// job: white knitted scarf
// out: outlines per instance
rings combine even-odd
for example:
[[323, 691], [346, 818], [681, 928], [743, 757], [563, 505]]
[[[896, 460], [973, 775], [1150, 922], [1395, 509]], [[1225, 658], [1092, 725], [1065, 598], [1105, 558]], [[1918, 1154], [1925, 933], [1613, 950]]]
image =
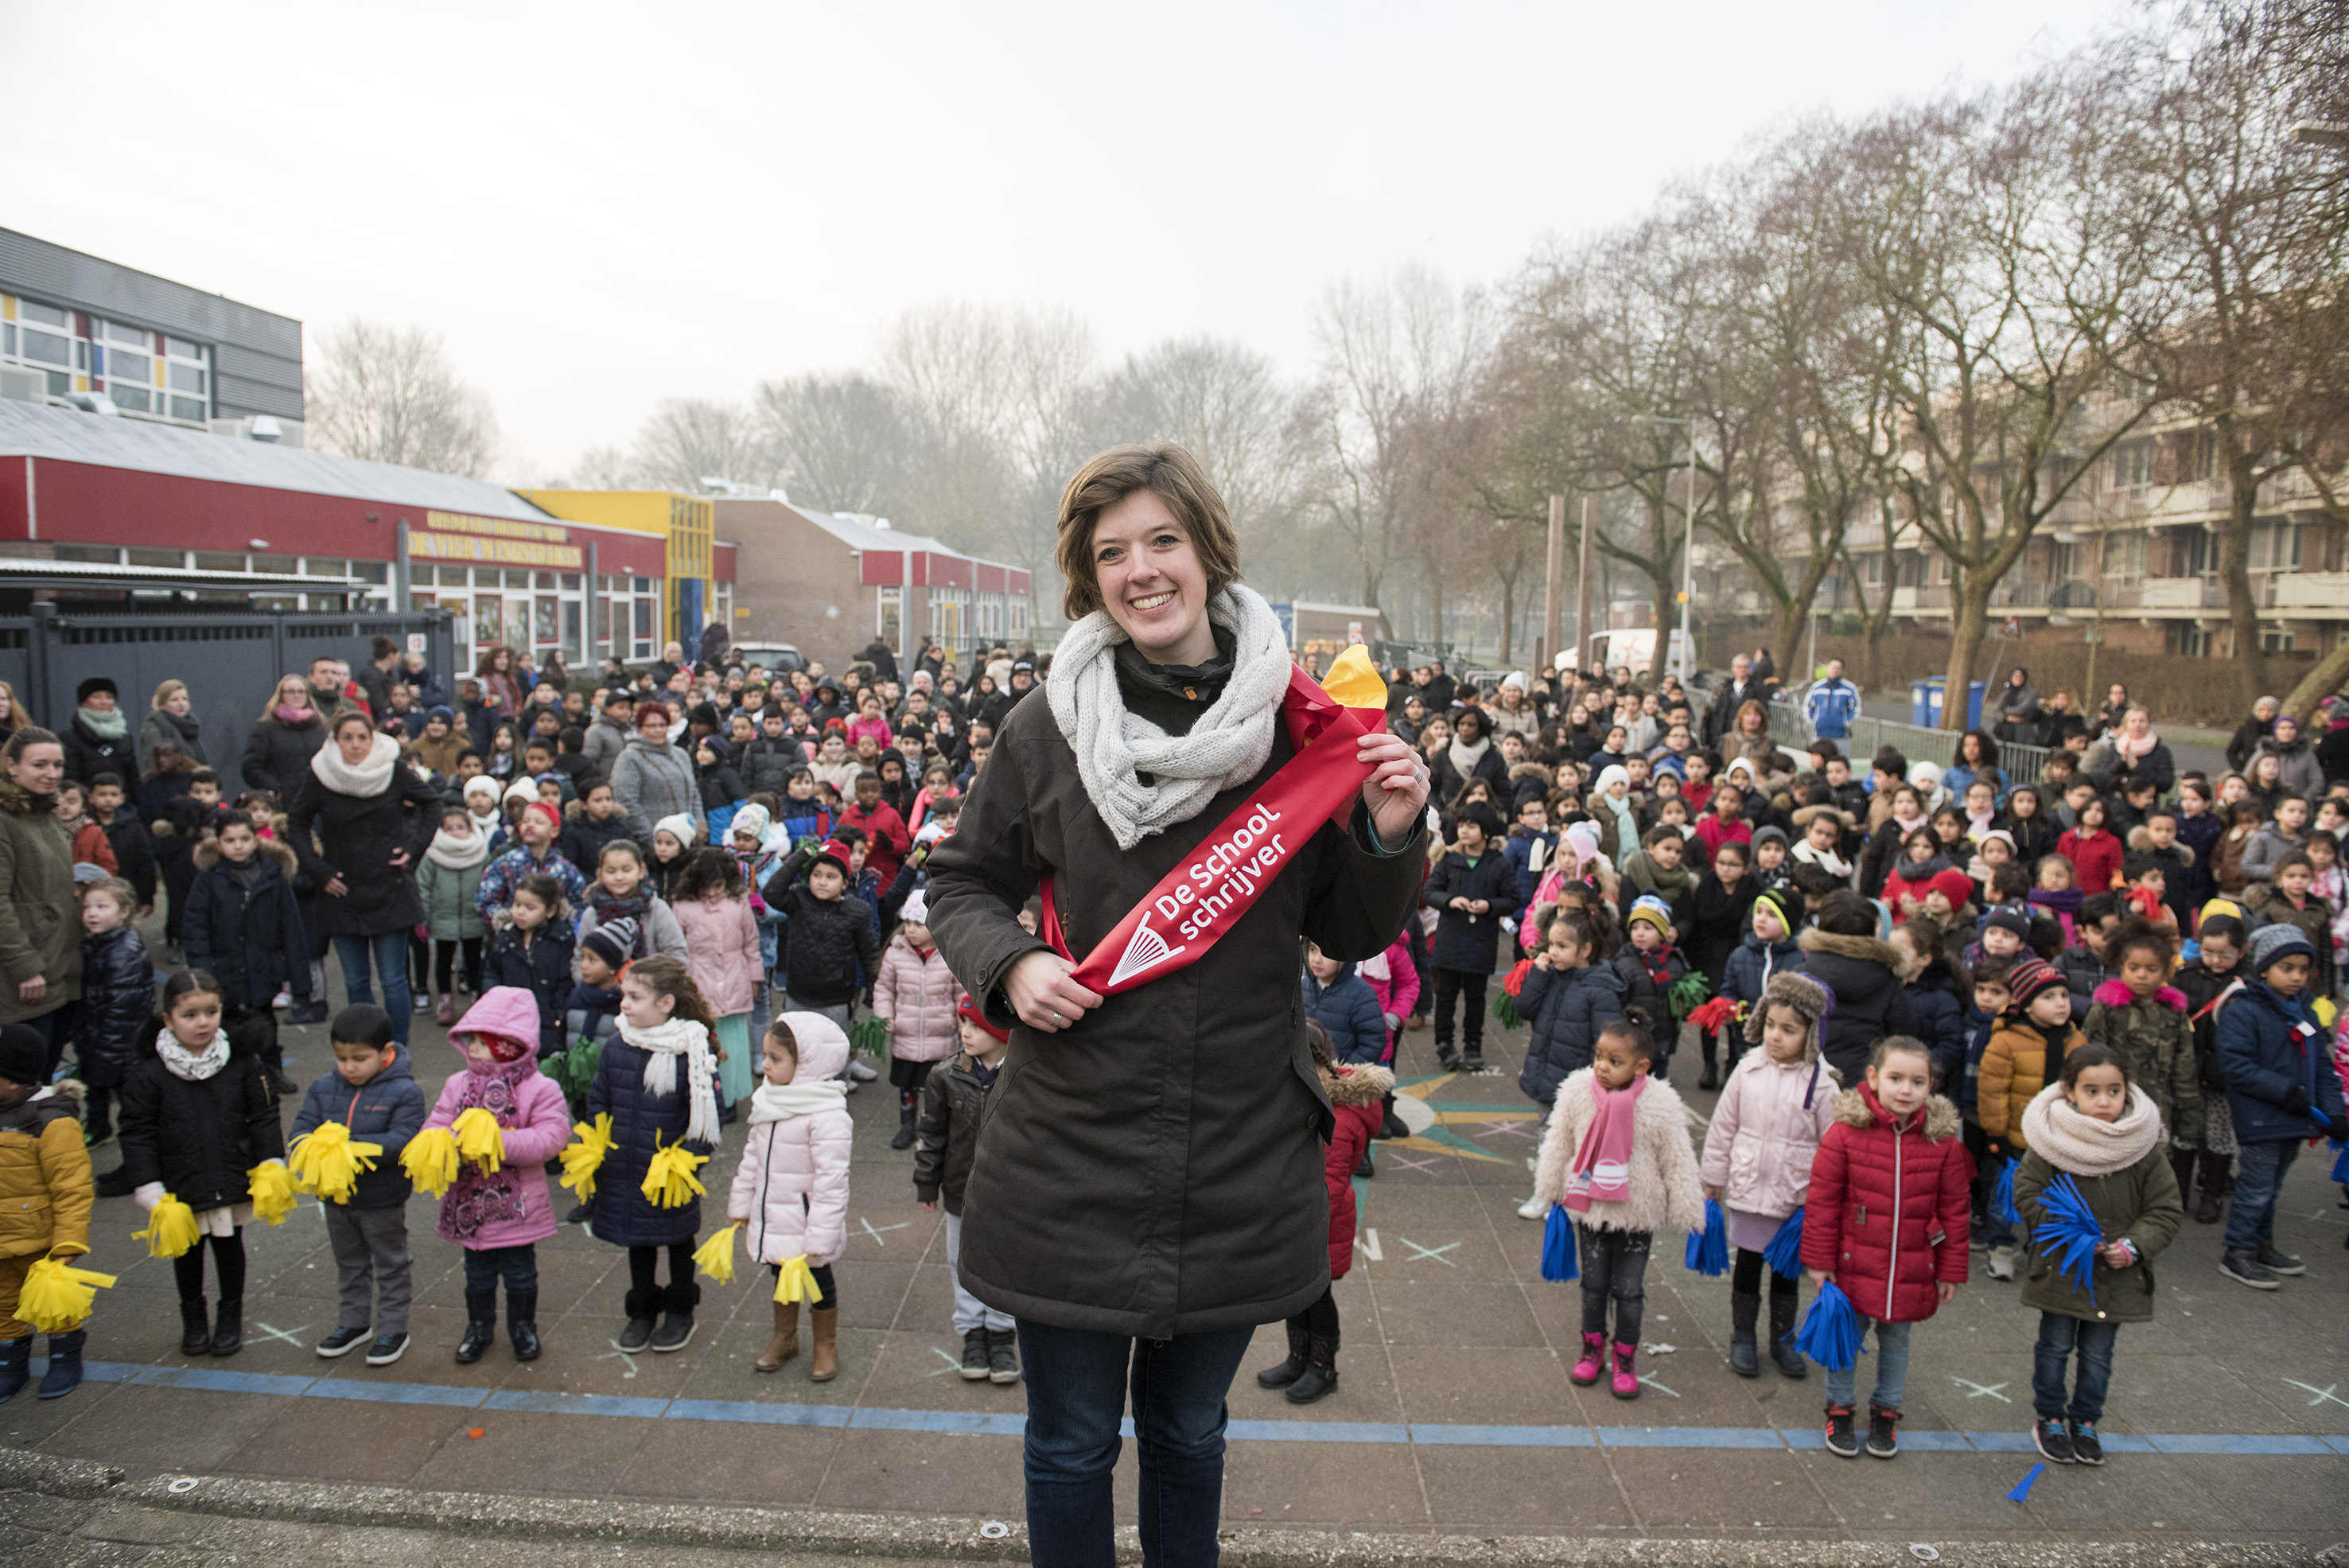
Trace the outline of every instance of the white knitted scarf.
[[355, 769], [344, 761], [338, 745], [331, 740], [312, 756], [311, 767], [315, 776], [328, 788], [347, 796], [368, 798], [382, 794], [388, 787], [401, 752], [398, 742], [387, 733], [376, 732], [367, 761]]
[[[1143, 838], [1195, 815], [1215, 794], [1251, 779], [1271, 753], [1276, 722], [1291, 668], [1285, 638], [1268, 603], [1253, 590], [1236, 582], [1208, 603], [1209, 621], [1234, 632], [1233, 672], [1224, 690], [1185, 736], [1169, 736], [1160, 727], [1127, 711], [1116, 679], [1114, 648], [1128, 638], [1105, 610], [1097, 610], [1075, 622], [1058, 645], [1046, 691], [1054, 720], [1075, 753], [1087, 796], [1122, 849], [1130, 850]], [[1144, 772], [1154, 781], [1144, 786], [1136, 776]]]
[[684, 1139], [716, 1144], [721, 1137], [714, 1087], [715, 1062], [707, 1028], [697, 1021], [674, 1017], [649, 1029], [635, 1027], [622, 1016], [619, 1032], [625, 1043], [648, 1054], [643, 1082], [647, 1093], [659, 1098], [677, 1092], [677, 1064], [680, 1056], [686, 1061], [689, 1087], [688, 1120]]
[[2100, 1177], [2126, 1169], [2140, 1159], [2160, 1141], [2163, 1130], [2158, 1108], [2142, 1086], [2130, 1085], [2128, 1105], [2117, 1120], [2107, 1123], [2085, 1115], [2071, 1105], [2060, 1082], [2044, 1088], [2024, 1109], [2022, 1127], [2029, 1147], [2059, 1170], [2087, 1177]]
[[160, 1033], [155, 1047], [158, 1058], [171, 1074], [183, 1081], [201, 1082], [209, 1079], [224, 1067], [230, 1057], [229, 1041], [225, 1032], [216, 1032], [209, 1046], [201, 1054], [190, 1053], [167, 1029]]
[[444, 829], [437, 831], [426, 852], [427, 858], [448, 871], [462, 871], [481, 864], [487, 857], [488, 850], [486, 836], [477, 830], [461, 838], [455, 838]]
[[751, 1127], [843, 1107], [847, 1085], [837, 1078], [805, 1084], [797, 1083], [777, 1085], [762, 1080], [751, 1096], [748, 1119]]

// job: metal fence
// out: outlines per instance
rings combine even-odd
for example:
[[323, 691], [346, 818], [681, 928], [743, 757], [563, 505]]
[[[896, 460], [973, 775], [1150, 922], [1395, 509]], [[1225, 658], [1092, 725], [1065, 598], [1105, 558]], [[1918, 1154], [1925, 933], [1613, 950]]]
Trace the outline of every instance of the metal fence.
[[456, 670], [450, 616], [440, 609], [402, 614], [178, 610], [155, 614], [119, 609], [90, 613], [41, 602], [28, 618], [0, 618], [0, 671], [35, 723], [60, 732], [73, 721], [78, 682], [96, 674], [114, 680], [134, 737], [150, 710], [150, 694], [162, 680], [175, 678], [186, 682], [202, 728], [200, 741], [230, 796], [243, 788], [240, 763], [245, 740], [282, 674], [305, 672], [314, 658], [333, 655], [357, 668], [367, 663], [375, 636], [389, 636], [406, 650], [419, 636], [429, 669], [448, 686], [466, 672]]
[[[1865, 774], [1868, 758], [1889, 744], [1912, 763], [1928, 760], [1945, 771], [1956, 759], [1959, 732], [1926, 728], [1909, 723], [1859, 716], [1852, 721], [1848, 734], [1837, 742], [1853, 762], [1855, 774]], [[1790, 752], [1799, 752], [1815, 739], [1816, 732], [1800, 706], [1792, 701], [1770, 703], [1771, 735]], [[2038, 783], [2051, 749], [2003, 741], [1998, 743], [1999, 764], [2012, 783]]]

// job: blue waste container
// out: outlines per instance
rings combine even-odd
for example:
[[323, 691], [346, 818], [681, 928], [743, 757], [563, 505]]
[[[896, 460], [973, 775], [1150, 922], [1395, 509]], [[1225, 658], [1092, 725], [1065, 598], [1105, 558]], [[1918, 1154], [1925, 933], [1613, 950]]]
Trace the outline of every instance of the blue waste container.
[[[1919, 727], [1937, 729], [1940, 726], [1946, 679], [1940, 677], [1911, 681], [1912, 712], [1911, 722]], [[1977, 680], [1969, 683], [1967, 728], [1979, 728], [1987, 682]]]

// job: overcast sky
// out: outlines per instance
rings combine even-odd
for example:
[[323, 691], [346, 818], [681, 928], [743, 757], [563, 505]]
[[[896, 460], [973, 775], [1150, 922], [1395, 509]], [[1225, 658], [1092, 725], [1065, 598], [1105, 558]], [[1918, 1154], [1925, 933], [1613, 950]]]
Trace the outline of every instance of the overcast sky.
[[1419, 259], [1465, 279], [1506, 275], [1541, 235], [1598, 228], [1637, 212], [1664, 179], [1717, 160], [1781, 117], [1999, 80], [2119, 15], [2116, 0], [1988, 0], [1936, 7], [1840, 0], [1678, 4], [1308, 4], [843, 5], [160, 5], [0, 0], [0, 49], [14, 90], [0, 120], [0, 223], [305, 320], [313, 334], [355, 315], [440, 329], [462, 373], [491, 394], [509, 443], [508, 478], [547, 475], [590, 444], [625, 441], [662, 395], [743, 396], [759, 379], [860, 362], [898, 310], [944, 298], [1066, 306], [1092, 321], [1109, 354], [1199, 330], [1252, 341], [1306, 371], [1310, 309], [1329, 281]]

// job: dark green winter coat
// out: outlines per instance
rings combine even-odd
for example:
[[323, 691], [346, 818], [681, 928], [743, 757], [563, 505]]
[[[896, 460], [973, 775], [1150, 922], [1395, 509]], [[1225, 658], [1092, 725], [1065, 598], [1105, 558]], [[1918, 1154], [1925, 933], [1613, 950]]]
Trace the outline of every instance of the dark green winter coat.
[[[2156, 1282], [2150, 1260], [2174, 1240], [2185, 1213], [2159, 1125], [2129, 1126], [2134, 1117], [2154, 1117], [2153, 1103], [2141, 1087], [2131, 1090], [2131, 1108], [2119, 1122], [2095, 1133], [2099, 1147], [2084, 1151], [2079, 1138], [2061, 1124], [2066, 1116], [2074, 1127], [2085, 1120], [2064, 1105], [2060, 1114], [2050, 1107], [2064, 1097], [2061, 1085], [2050, 1085], [2026, 1109], [2023, 1127], [2033, 1147], [2016, 1168], [2014, 1202], [2032, 1235], [2021, 1297], [2023, 1305], [2089, 1322], [2128, 1323], [2149, 1322], [2154, 1314]], [[2067, 1171], [2100, 1225], [2106, 1245], [2126, 1238], [2137, 1251], [2137, 1262], [2116, 1271], [2098, 1257], [2092, 1267], [2092, 1294], [2062, 1271], [2037, 1232], [2047, 1213], [2042, 1198], [2046, 1189]], [[2141, 1150], [2134, 1159], [2106, 1175], [2085, 1175], [2082, 1168], [2109, 1162], [2113, 1147]]]
[[2165, 984], [2151, 997], [2140, 999], [2119, 979], [2099, 984], [2082, 1031], [2087, 1042], [2113, 1048], [2125, 1061], [2132, 1082], [2146, 1091], [2158, 1112], [2165, 1131], [2171, 1136], [2199, 1137], [2204, 1119], [2192, 1025], [2184, 992]]

